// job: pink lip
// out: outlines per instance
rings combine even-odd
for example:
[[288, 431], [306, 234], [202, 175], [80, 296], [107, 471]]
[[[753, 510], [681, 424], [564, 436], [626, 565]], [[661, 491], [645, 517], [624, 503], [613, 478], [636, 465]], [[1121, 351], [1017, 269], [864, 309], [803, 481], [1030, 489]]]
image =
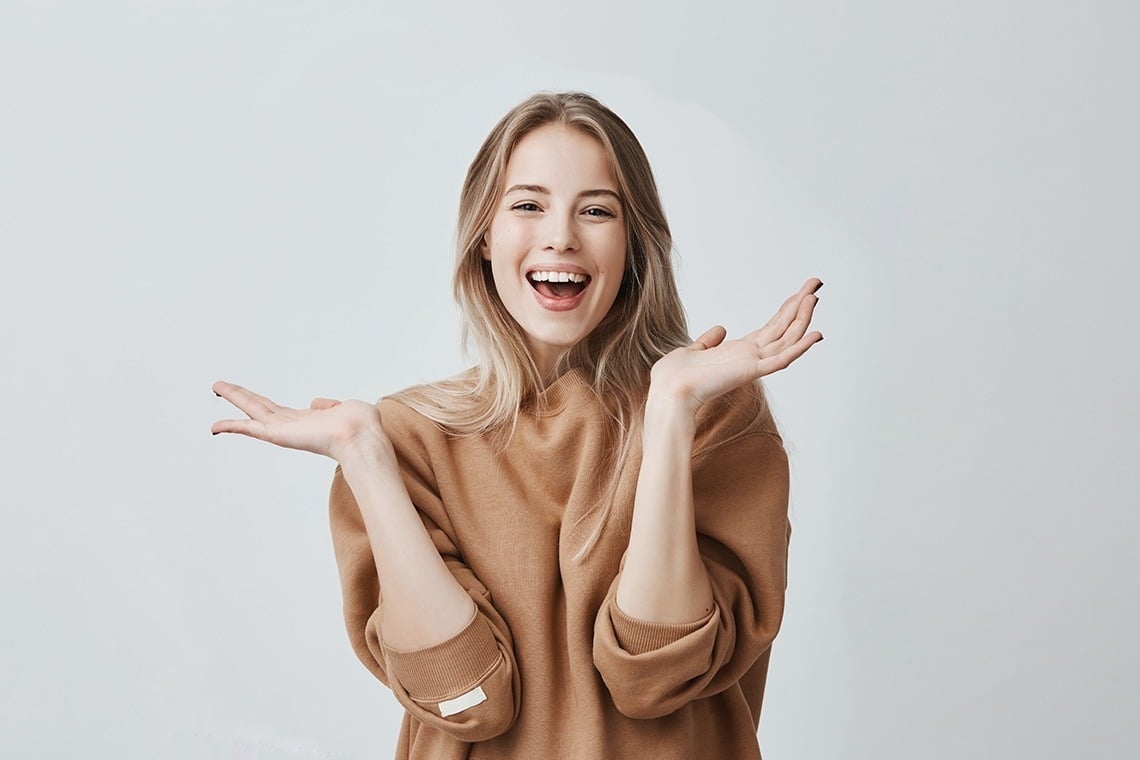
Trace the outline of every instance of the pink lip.
[[550, 311], [568, 311], [573, 309], [580, 305], [592, 281], [591, 279], [580, 293], [570, 298], [560, 299], [551, 298], [544, 295], [530, 285], [529, 281], [527, 281], [527, 286], [533, 293], [540, 306]]

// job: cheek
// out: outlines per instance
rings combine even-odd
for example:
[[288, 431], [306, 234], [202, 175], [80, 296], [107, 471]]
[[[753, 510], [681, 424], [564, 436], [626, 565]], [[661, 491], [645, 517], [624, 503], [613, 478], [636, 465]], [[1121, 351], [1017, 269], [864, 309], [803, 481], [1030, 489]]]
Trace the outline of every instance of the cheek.
[[620, 281], [625, 269], [627, 253], [627, 247], [624, 235], [613, 235], [606, 240], [602, 249], [605, 273], [610, 278]]
[[520, 234], [520, 228], [516, 221], [510, 217], [501, 213], [497, 213], [492, 218], [488, 227], [485, 238], [492, 243], [488, 251], [493, 258], [508, 253], [517, 245], [517, 241]]
[[494, 238], [497, 247], [505, 254], [510, 255], [516, 253], [521, 248], [525, 249], [528, 241], [528, 232], [527, 227], [512, 220], [506, 220], [498, 225], [495, 229]]

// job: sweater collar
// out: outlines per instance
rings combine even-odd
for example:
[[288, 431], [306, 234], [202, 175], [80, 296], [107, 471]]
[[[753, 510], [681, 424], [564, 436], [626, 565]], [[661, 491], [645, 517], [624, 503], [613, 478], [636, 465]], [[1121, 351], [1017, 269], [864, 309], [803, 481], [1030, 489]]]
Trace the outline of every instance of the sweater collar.
[[553, 381], [544, 389], [538, 393], [538, 397], [543, 400], [548, 408], [544, 417], [559, 412], [568, 400], [578, 397], [584, 392], [590, 392], [590, 383], [582, 369], [575, 367], [565, 372]]

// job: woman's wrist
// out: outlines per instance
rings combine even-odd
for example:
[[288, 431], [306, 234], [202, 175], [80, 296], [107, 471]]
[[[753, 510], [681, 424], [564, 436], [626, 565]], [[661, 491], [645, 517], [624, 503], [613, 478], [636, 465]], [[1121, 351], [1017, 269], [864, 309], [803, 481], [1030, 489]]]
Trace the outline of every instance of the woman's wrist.
[[396, 465], [395, 452], [390, 440], [379, 426], [364, 429], [339, 445], [332, 453], [342, 470], [365, 468], [373, 468], [379, 465]]
[[673, 437], [686, 436], [691, 441], [696, 432], [696, 414], [685, 400], [672, 392], [656, 390], [651, 384], [645, 407], [644, 430], [647, 435]]

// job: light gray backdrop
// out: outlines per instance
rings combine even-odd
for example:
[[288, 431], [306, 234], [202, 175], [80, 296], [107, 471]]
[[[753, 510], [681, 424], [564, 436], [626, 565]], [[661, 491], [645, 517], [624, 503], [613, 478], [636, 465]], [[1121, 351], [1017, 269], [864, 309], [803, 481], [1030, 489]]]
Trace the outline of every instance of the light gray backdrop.
[[333, 461], [233, 435], [210, 436], [213, 421], [240, 413], [209, 390], [221, 378], [297, 407], [317, 396], [368, 398], [466, 368], [449, 282], [459, 184], [478, 145], [501, 114], [537, 89], [585, 89], [618, 111], [640, 137], [654, 166], [680, 255], [679, 283], [694, 336], [718, 322], [734, 337], [761, 324], [811, 275], [824, 279], [815, 326], [827, 339], [768, 384], [792, 459], [794, 529], [787, 615], [775, 648], [759, 738], [768, 758], [1120, 758], [1136, 752], [1138, 532], [1137, 211], [1139, 198], [1137, 9], [1123, 2], [718, 3], [635, 10], [604, 3], [427, 6], [300, 2], [3, 2], [0, 12], [0, 229], [4, 399], [0, 755], [15, 758], [390, 758], [402, 709], [353, 657], [344, 629], [326, 511]]

